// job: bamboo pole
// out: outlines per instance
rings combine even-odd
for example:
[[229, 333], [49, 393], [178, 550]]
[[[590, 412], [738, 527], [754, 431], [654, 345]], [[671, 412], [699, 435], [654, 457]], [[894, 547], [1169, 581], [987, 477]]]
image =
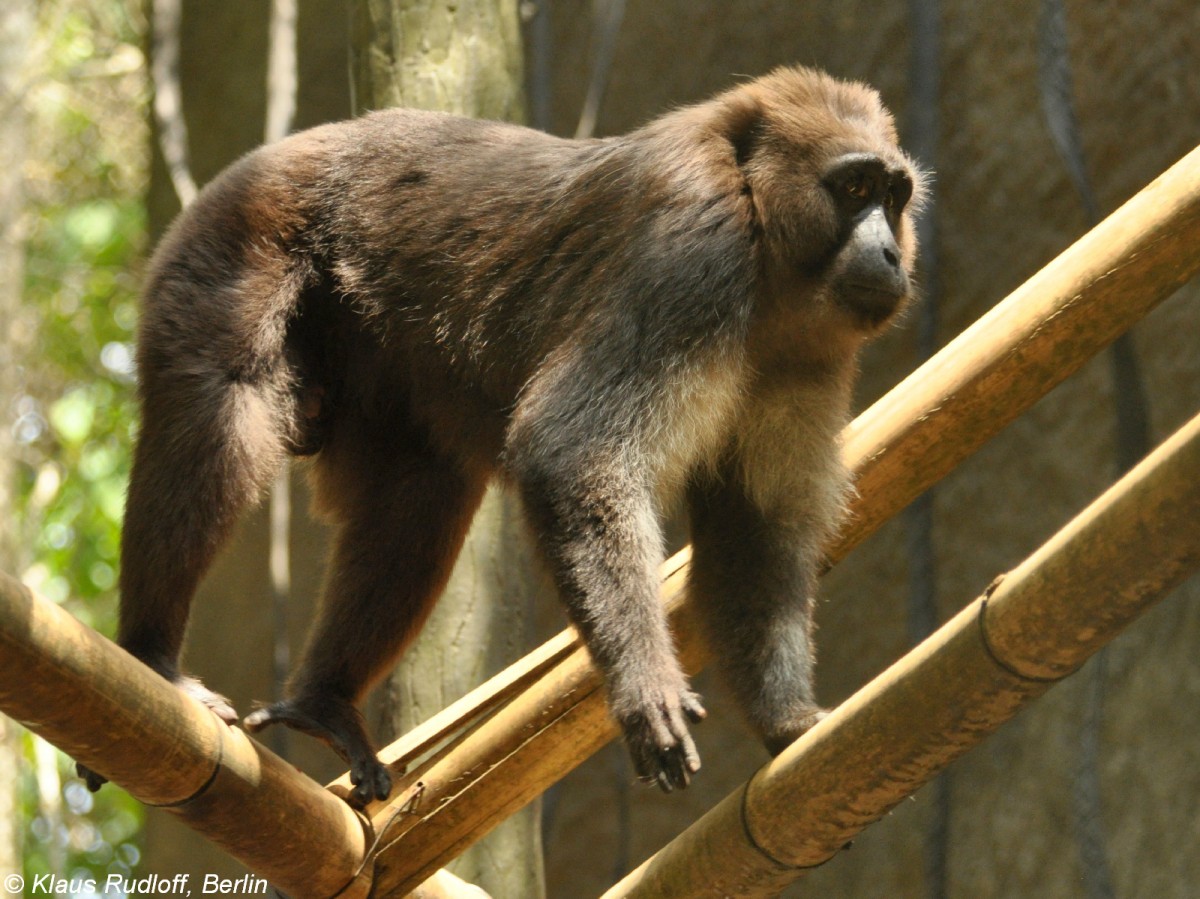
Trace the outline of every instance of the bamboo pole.
[[[856, 477], [859, 495], [852, 507], [851, 522], [828, 552], [835, 563], [895, 512], [900, 510], [1200, 270], [1200, 150], [1196, 148], [1023, 285], [852, 423], [843, 434], [845, 460]], [[606, 715], [599, 677], [568, 633], [539, 650], [538, 665], [501, 674], [459, 702], [457, 725], [472, 728], [430, 761], [399, 778], [390, 800], [369, 810], [381, 836], [376, 878], [381, 887], [406, 891], [618, 734]], [[681, 608], [689, 554], [687, 548], [666, 563], [663, 599], [672, 610]], [[703, 666], [706, 652], [686, 626], [687, 614], [674, 614], [673, 626], [689, 671]], [[401, 739], [387, 754], [400, 774], [431, 741]], [[504, 704], [517, 681], [530, 685], [491, 719], [485, 716]], [[439, 737], [454, 732], [454, 722], [441, 720]]]
[[606, 893], [605, 898], [677, 899], [714, 896], [769, 896], [834, 855], [851, 839], [1062, 678], [1069, 675], [1200, 564], [1200, 416], [1196, 417], [1025, 561], [913, 651], [874, 680], [672, 842]]
[[168, 809], [285, 892], [295, 897], [366, 896], [370, 873], [364, 824], [346, 804], [240, 731], [222, 724], [210, 711], [56, 605], [38, 597], [14, 579], [0, 571], [0, 710], [121, 786], [143, 803]]

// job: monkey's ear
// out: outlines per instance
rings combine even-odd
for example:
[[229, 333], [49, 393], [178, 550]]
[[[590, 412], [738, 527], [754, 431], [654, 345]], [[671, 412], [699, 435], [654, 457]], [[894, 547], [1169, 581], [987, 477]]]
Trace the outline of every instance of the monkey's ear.
[[763, 122], [764, 112], [759, 99], [748, 91], [743, 90], [734, 92], [723, 98], [716, 117], [716, 126], [719, 132], [732, 145], [738, 167], [743, 167], [753, 156], [758, 142]]

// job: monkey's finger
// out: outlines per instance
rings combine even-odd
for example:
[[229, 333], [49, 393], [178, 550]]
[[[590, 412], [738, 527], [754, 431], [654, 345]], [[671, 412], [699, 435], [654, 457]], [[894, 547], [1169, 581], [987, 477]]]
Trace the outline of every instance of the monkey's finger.
[[679, 718], [678, 712], [664, 707], [656, 714], [652, 714], [648, 722], [650, 733], [650, 742], [659, 755], [668, 753], [678, 746], [681, 739], [687, 735], [687, 728]]
[[687, 770], [690, 774], [695, 774], [701, 769], [701, 762], [699, 754], [690, 736], [682, 746], [684, 763]]
[[648, 785], [656, 785], [665, 793], [671, 793], [677, 788], [682, 789], [687, 787], [690, 782], [690, 775], [677, 746], [667, 750], [658, 750], [639, 758], [635, 756], [635, 767], [638, 771], [638, 781]]
[[691, 736], [677, 709], [667, 714], [666, 725], [672, 737], [669, 744], [665, 745], [660, 744], [659, 767], [664, 772], [672, 787], [683, 789], [689, 785], [692, 774], [696, 773], [700, 767], [699, 755]]
[[698, 751], [690, 734], [685, 728], [681, 728], [682, 732], [679, 737], [678, 745], [673, 753], [678, 760], [685, 775], [685, 782], [683, 786], [687, 786], [686, 781], [690, 775], [698, 772], [701, 767], [701, 763]]
[[[694, 774], [700, 769], [700, 758], [693, 739], [686, 723], [676, 709], [666, 714], [666, 723], [671, 735], [671, 749], [681, 761], [684, 769], [689, 773]], [[691, 697], [702, 718], [705, 712], [694, 700], [694, 695], [683, 694], [682, 698], [681, 709], [688, 718], [697, 722], [701, 719], [693, 718], [694, 711], [688, 707], [687, 699]]]
[[686, 691], [681, 694], [681, 707], [691, 723], [699, 723], [707, 717], [707, 711], [703, 706], [699, 694], [690, 691]]
[[671, 781], [661, 764], [657, 754], [653, 756], [634, 756], [635, 769], [639, 783], [649, 786], [657, 785], [665, 794], [673, 791]]
[[350, 800], [352, 805], [360, 799], [359, 808], [372, 798], [385, 799], [390, 791], [391, 779], [386, 767], [379, 762], [365, 741], [356, 740], [352, 731], [335, 721], [331, 724], [309, 712], [301, 701], [282, 700], [248, 714], [242, 723], [249, 732], [258, 732], [273, 724], [283, 724], [322, 741], [341, 757], [351, 769], [351, 781], [359, 786]]
[[665, 769], [660, 769], [657, 775], [656, 780], [658, 785], [663, 792], [668, 794], [672, 792], [674, 788], [672, 780]]
[[236, 710], [227, 702], [219, 702], [219, 703], [207, 705], [218, 717], [226, 723], [232, 725], [238, 722], [239, 716]]
[[673, 750], [664, 754], [661, 764], [665, 776], [673, 788], [686, 789], [690, 783], [690, 775], [684, 755], [679, 746]]
[[243, 718], [243, 725], [248, 731], [258, 732], [272, 725], [282, 724], [328, 742], [328, 729], [319, 721], [304, 712], [286, 699], [257, 709]]
[[638, 781], [647, 785], [657, 785], [665, 792], [671, 792], [672, 787], [663, 767], [664, 750], [657, 745], [651, 733], [645, 732], [652, 729], [648, 728], [638, 733], [627, 734], [627, 743]]
[[328, 728], [321, 722], [304, 713], [285, 700], [256, 710], [243, 719], [243, 728], [252, 733], [256, 733], [276, 724], [282, 724], [322, 741], [336, 752], [349, 764], [352, 760], [348, 747]]
[[350, 758], [346, 748], [337, 741], [326, 727], [316, 720], [292, 707], [286, 700], [256, 710], [245, 717], [242, 722], [243, 726], [248, 732], [257, 733], [273, 725], [282, 724], [320, 740], [328, 745], [349, 764]]

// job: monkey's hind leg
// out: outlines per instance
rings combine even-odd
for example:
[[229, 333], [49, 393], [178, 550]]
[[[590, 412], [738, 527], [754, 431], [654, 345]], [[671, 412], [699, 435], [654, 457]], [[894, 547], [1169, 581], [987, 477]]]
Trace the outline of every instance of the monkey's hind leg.
[[155, 670], [205, 702], [225, 720], [236, 720], [236, 715], [222, 699], [179, 673], [179, 658], [192, 597], [199, 582], [243, 511], [258, 500], [285, 456], [285, 431], [275, 391], [219, 376], [205, 385], [147, 383], [144, 388], [143, 421], [133, 461], [122, 541], [120, 644]]
[[[223, 720], [233, 724], [238, 716], [227, 699], [180, 671], [180, 656], [192, 598], [199, 582], [244, 509], [257, 500], [283, 460], [286, 442], [277, 389], [266, 384], [252, 385], [217, 374], [185, 377], [154, 369], [142, 372], [143, 417], [133, 462], [122, 536], [121, 599], [118, 643], [146, 665], [213, 710]], [[80, 773], [94, 791], [105, 779], [81, 767]]]
[[391, 776], [378, 758], [356, 705], [368, 688], [388, 670], [422, 625], [444, 587], [483, 492], [485, 478], [465, 474], [457, 466], [430, 453], [396, 446], [394, 436], [366, 435], [360, 423], [340, 421], [314, 467], [318, 506], [340, 522], [318, 614], [285, 699], [251, 713], [243, 723], [252, 732], [280, 722], [324, 741], [348, 763], [354, 788], [348, 800], [356, 807], [388, 796]]

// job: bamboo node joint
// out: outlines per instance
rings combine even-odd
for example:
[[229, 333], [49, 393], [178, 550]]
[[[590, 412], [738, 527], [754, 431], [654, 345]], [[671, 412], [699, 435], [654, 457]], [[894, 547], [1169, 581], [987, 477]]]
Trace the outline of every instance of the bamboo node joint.
[[981, 599], [978, 618], [979, 630], [982, 645], [988, 657], [1001, 669], [1019, 680], [1032, 683], [1051, 684], [1059, 682], [1074, 673], [1075, 669], [1058, 676], [1048, 677], [1032, 675], [1021, 671], [1012, 663], [1002, 657], [989, 638], [986, 621], [986, 614], [989, 599], [1005, 577], [1001, 574], [989, 586]]

